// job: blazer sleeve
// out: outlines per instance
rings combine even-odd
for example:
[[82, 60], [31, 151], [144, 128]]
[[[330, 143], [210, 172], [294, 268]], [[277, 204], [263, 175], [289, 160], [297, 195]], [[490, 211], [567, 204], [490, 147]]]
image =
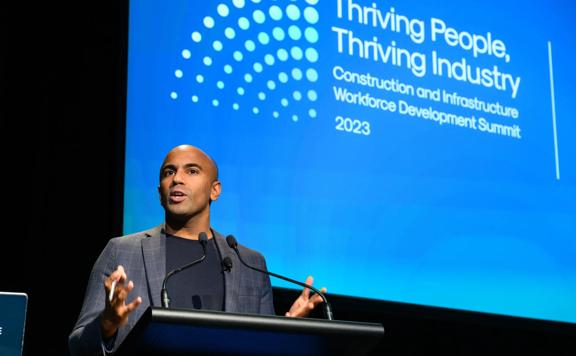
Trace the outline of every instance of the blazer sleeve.
[[102, 339], [99, 316], [104, 309], [105, 304], [105, 291], [103, 287], [103, 282], [115, 269], [115, 253], [113, 244], [110, 240], [95, 263], [91, 272], [82, 307], [79, 317], [68, 339], [69, 349], [72, 356], [87, 355], [105, 355], [108, 353]]

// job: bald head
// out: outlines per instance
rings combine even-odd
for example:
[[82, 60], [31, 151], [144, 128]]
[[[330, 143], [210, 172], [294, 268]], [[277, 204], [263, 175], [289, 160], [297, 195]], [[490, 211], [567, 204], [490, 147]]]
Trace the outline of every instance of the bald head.
[[171, 149], [164, 159], [160, 171], [160, 180], [162, 179], [164, 168], [169, 165], [173, 158], [184, 155], [190, 160], [190, 164], [198, 165], [201, 169], [205, 170], [208, 176], [214, 181], [218, 180], [218, 168], [216, 162], [202, 150], [194, 146], [185, 144], [174, 147], [172, 150]]

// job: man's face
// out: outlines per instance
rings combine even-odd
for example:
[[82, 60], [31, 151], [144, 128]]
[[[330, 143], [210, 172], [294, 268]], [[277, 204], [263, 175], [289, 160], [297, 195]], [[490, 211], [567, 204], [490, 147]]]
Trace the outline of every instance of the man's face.
[[220, 184], [217, 180], [214, 163], [201, 151], [191, 146], [181, 146], [172, 150], [165, 158], [160, 173], [160, 184], [158, 188], [160, 195], [161, 204], [164, 208], [167, 216], [185, 220], [202, 213], [209, 214], [210, 200], [216, 200], [220, 193]]

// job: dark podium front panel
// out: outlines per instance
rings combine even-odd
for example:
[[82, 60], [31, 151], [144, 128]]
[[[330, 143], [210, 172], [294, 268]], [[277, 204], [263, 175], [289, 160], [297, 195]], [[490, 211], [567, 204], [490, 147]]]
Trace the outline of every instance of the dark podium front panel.
[[154, 308], [148, 308], [144, 314], [118, 351], [117, 355], [186, 355], [190, 354], [231, 355], [273, 355], [284, 354], [289, 355], [350, 354], [359, 355], [367, 353], [374, 348], [384, 335], [384, 327], [379, 324], [304, 318], [294, 318], [218, 312]]

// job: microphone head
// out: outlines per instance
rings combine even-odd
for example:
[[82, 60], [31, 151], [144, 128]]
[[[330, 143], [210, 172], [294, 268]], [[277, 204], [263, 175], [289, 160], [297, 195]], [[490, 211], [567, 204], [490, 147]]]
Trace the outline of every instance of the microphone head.
[[226, 239], [228, 246], [235, 250], [237, 249], [237, 242], [234, 236], [232, 235], [228, 235], [226, 238]]
[[230, 271], [232, 268], [232, 261], [230, 257], [228, 256], [227, 256], [222, 260], [222, 264], [224, 268], [224, 271]]
[[204, 232], [200, 232], [199, 235], [199, 240], [202, 245], [204, 245], [207, 243], [208, 237], [207, 239], [207, 234]]

